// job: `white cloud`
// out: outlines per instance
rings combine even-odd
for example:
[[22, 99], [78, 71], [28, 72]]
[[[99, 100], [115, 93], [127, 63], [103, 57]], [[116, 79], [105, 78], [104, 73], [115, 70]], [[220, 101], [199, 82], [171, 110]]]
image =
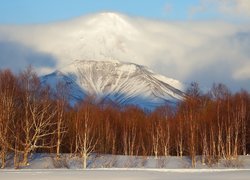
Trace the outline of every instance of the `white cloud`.
[[248, 0], [222, 0], [220, 4], [219, 3], [220, 7], [219, 8], [221, 12], [227, 13], [228, 14], [240, 16], [245, 16], [243, 15], [250, 17], [250, 1]]
[[[250, 80], [250, 63], [247, 64], [243, 66], [238, 69], [236, 69], [233, 75], [233, 77], [237, 80]], [[250, 62], [250, 59], [249, 60]]]
[[[14, 42], [25, 47], [32, 47], [33, 51], [43, 57], [54, 57], [49, 59], [51, 64], [49, 67], [40, 67], [42, 63], [38, 67], [42, 73], [45, 69], [47, 73], [49, 68], [59, 68], [68, 64], [72, 61], [78, 59], [82, 59], [107, 60], [114, 59], [131, 62], [148, 66], [157, 72], [165, 75], [185, 82], [194, 81], [198, 81], [204, 86], [209, 86], [214, 82], [225, 82], [235, 89], [242, 87], [250, 90], [250, 84], [245, 82], [250, 80], [248, 69], [244, 69], [249, 60], [250, 54], [249, 50], [250, 44], [250, 25], [242, 24], [238, 25], [230, 23], [220, 22], [165, 22], [148, 20], [111, 13], [102, 13], [80, 18], [70, 21], [52, 24], [35, 26], [18, 26], [0, 27], [0, 42]], [[20, 59], [21, 53], [16, 58], [14, 50], [11, 46], [4, 51], [13, 50], [10, 56], [6, 53], [9, 59], [17, 62], [12, 66], [19, 65], [16, 59]], [[32, 60], [20, 62], [23, 64], [28, 63]], [[3, 61], [2, 57], [0, 52], [0, 61]], [[0, 67], [4, 65], [2, 62]]]
[[195, 6], [194, 6], [190, 9], [191, 15], [193, 15], [201, 13], [207, 13], [205, 12], [212, 13], [219, 13], [224, 16], [221, 17], [224, 18], [225, 18], [229, 16], [231, 17], [249, 19], [250, 17], [250, 1], [248, 0], [200, 0], [199, 4]]

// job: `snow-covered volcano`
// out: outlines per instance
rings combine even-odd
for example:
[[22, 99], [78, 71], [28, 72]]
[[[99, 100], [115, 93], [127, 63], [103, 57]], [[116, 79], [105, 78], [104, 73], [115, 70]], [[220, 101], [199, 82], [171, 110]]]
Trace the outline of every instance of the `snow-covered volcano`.
[[124, 62], [131, 62], [144, 65], [163, 75], [176, 78], [184, 82], [197, 82], [204, 87], [210, 87], [214, 82], [219, 83], [225, 83], [236, 89], [242, 88], [250, 90], [250, 74], [249, 51], [250, 23], [230, 23], [222, 21], [181, 21], [157, 20], [111, 12], [103, 12], [83, 16], [59, 22], [44, 24], [16, 25], [0, 25], [0, 69], [9, 68], [17, 72], [31, 64], [36, 70], [41, 75], [47, 74], [59, 68], [73, 60], [118, 60]]
[[53, 86], [58, 82], [61, 81], [68, 85], [70, 90], [70, 94], [74, 102], [84, 99], [87, 95], [95, 98], [96, 102], [112, 102], [122, 106], [127, 105], [135, 105], [141, 107], [141, 108], [152, 109], [165, 104], [174, 104], [185, 96], [182, 90], [182, 85], [179, 81], [156, 74], [147, 68], [146, 67], [131, 63], [123, 63], [116, 61], [76, 61], [71, 64], [46, 76], [42, 77], [42, 81]]

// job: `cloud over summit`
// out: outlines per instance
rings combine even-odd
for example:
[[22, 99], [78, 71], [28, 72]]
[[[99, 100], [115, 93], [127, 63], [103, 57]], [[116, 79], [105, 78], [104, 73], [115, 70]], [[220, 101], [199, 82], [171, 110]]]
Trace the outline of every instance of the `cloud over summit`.
[[[250, 29], [250, 25], [242, 24], [227, 23], [222, 21], [206, 21], [200, 22], [196, 21], [182, 22], [154, 21], [136, 17], [131, 17], [115, 13], [100, 13], [78, 18], [74, 20], [44, 25], [31, 26], [0, 26], [0, 52], [6, 56], [0, 56], [1, 65], [0, 68], [9, 66], [14, 69], [19, 64], [25, 65], [32, 63], [42, 72], [45, 69], [55, 69], [66, 65], [75, 60], [116, 60], [135, 63], [145, 65], [151, 68], [155, 71], [169, 77], [175, 78], [184, 82], [199, 81], [202, 86], [209, 86], [214, 82], [224, 82], [234, 89], [238, 89], [242, 87], [250, 90], [250, 85], [246, 84], [250, 80], [249, 69], [249, 65]], [[17, 44], [24, 47], [32, 47], [32, 52], [39, 54], [39, 61], [35, 56], [31, 58], [17, 50], [13, 44]], [[3, 42], [11, 42], [8, 46], [7, 50], [13, 52], [11, 55], [5, 52], [6, 48]], [[46, 66], [42, 70], [42, 64]]]

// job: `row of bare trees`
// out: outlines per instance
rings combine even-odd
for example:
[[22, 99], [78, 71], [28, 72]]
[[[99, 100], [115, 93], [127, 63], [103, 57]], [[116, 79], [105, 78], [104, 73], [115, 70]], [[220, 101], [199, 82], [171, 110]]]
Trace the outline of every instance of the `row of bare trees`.
[[[56, 127], [55, 117], [58, 112], [54, 103], [51, 99], [51, 94], [48, 87], [42, 87], [39, 79], [33, 71], [29, 68], [17, 76], [13, 75], [9, 70], [1, 71], [0, 74], [0, 145], [2, 163], [2, 169], [5, 165], [5, 161], [7, 152], [15, 152], [14, 160], [16, 164], [24, 165], [28, 165], [28, 155], [40, 148], [51, 148], [50, 143], [46, 139], [53, 135]], [[21, 155], [22, 157], [22, 162], [18, 162]]]
[[237, 158], [238, 155], [245, 155], [250, 152], [250, 96], [248, 92], [242, 91], [235, 93], [231, 93], [225, 85], [219, 84], [215, 84], [207, 95], [202, 93], [197, 83], [192, 83], [186, 92], [187, 98], [174, 107], [165, 106], [157, 109], [152, 112], [147, 112], [137, 107], [130, 106], [126, 107], [114, 107], [114, 105], [97, 105], [88, 100], [78, 104], [73, 107], [69, 106], [69, 99], [67, 85], [59, 83], [53, 88], [42, 85], [36, 74], [29, 68], [17, 75], [8, 70], [0, 71], [0, 147], [1, 165], [4, 169], [6, 157], [12, 153], [15, 167], [28, 165], [28, 157], [33, 152], [55, 153], [58, 160], [61, 153], [67, 153], [80, 156], [83, 162], [83, 167], [87, 168], [87, 159], [91, 153], [114, 154], [129, 155], [154, 156], [154, 157], [175, 155], [181, 157], [185, 155], [190, 157], [195, 168], [197, 155], [200, 156], [204, 164], [212, 164], [216, 162], [220, 159], [228, 159]]

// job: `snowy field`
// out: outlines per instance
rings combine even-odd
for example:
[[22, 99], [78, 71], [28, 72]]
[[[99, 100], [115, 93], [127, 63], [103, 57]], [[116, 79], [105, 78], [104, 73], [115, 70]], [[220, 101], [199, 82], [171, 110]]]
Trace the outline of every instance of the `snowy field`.
[[36, 180], [70, 180], [68, 179], [76, 180], [80, 179], [97, 180], [118, 180], [116, 179], [127, 180], [164, 180], [162, 179], [171, 180], [178, 180], [182, 179], [187, 180], [224, 180], [222, 179], [231, 180], [250, 180], [250, 170], [231, 169], [221, 170], [210, 169], [204, 170], [182, 169], [175, 169], [170, 170], [164, 169], [128, 169], [106, 169], [84, 170], [37, 170], [32, 170], [0, 170], [0, 179], [3, 180], [25, 180], [29, 179]]
[[[116, 168], [129, 169], [133, 168], [134, 169], [192, 169], [191, 159], [187, 156], [181, 157], [172, 156], [164, 157], [160, 157], [156, 158], [152, 156], [147, 157], [139, 156], [108, 155], [93, 154], [88, 158], [87, 167], [89, 169]], [[30, 155], [29, 160], [29, 165], [26, 167], [18, 167], [21, 169], [76, 169], [82, 169], [82, 159], [77, 156], [73, 156], [69, 154], [62, 154], [60, 160], [56, 160], [56, 154], [36, 153]], [[239, 156], [238, 159], [230, 160], [221, 160], [211, 165], [202, 164], [200, 155], [196, 157], [196, 169], [250, 169], [250, 156]], [[6, 165], [6, 169], [14, 169], [13, 159], [13, 155], [9, 155], [7, 159]]]
[[0, 170], [0, 180], [25, 180], [29, 179], [36, 180], [47, 180], [88, 179], [115, 180], [119, 179], [138, 180], [159, 180], [163, 179], [170, 180], [180, 179], [193, 180], [250, 180], [250, 156], [240, 156], [237, 160], [229, 161], [220, 161], [212, 166], [203, 165], [200, 160], [200, 157], [197, 156], [197, 165], [195, 169], [191, 168], [191, 162], [189, 157], [182, 157], [182, 158], [173, 156], [167, 157], [160, 157], [156, 159], [153, 157], [127, 156], [111, 155], [100, 155], [94, 154], [89, 157], [88, 162], [87, 170], [83, 170], [81, 158], [77, 157], [73, 157], [68, 154], [63, 154], [60, 160], [56, 160], [55, 154], [32, 154], [29, 159], [29, 165], [26, 167], [19, 167], [19, 169], [14, 169], [12, 156], [9, 156], [7, 160], [6, 168]]

